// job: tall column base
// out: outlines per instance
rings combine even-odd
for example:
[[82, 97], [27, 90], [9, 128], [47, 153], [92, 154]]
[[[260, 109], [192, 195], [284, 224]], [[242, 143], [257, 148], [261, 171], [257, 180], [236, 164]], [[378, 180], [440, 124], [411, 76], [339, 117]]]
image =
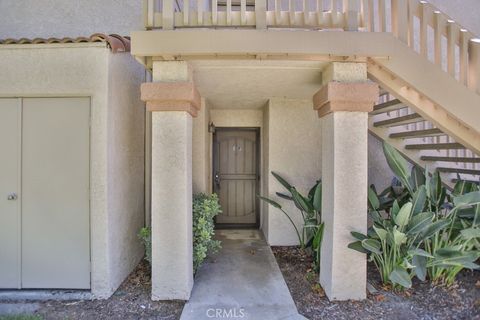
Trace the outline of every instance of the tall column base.
[[367, 228], [368, 164], [368, 115], [378, 98], [378, 85], [368, 81], [366, 63], [339, 63], [335, 62], [329, 65], [323, 73], [323, 86], [313, 97], [314, 107], [322, 121], [322, 219], [325, 225], [321, 252], [320, 273], [320, 282], [329, 300], [360, 300], [366, 298], [366, 255], [348, 248], [348, 243], [355, 241], [351, 235], [352, 230], [366, 234]]
[[350, 232], [355, 231], [365, 234], [367, 227], [367, 204], [368, 170], [367, 148], [368, 132], [368, 112], [335, 112], [322, 117], [322, 217], [325, 224], [320, 271], [320, 282], [330, 300], [360, 300], [366, 298], [366, 256], [347, 247], [349, 243], [353, 241]]
[[170, 112], [152, 112], [152, 222], [152, 300], [188, 300], [193, 286], [193, 255], [192, 232], [192, 118], [189, 113], [174, 111]]

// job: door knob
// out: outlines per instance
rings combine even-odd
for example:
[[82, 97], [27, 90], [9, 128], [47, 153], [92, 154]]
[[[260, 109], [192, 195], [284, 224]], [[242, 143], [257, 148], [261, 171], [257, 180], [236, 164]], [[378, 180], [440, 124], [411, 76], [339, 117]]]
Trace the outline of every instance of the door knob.
[[220, 188], [220, 176], [217, 172], [214, 177], [215, 185], [216, 183], [217, 188]]
[[7, 200], [17, 200], [17, 194], [15, 193], [11, 193], [13, 194], [9, 194], [7, 197]]

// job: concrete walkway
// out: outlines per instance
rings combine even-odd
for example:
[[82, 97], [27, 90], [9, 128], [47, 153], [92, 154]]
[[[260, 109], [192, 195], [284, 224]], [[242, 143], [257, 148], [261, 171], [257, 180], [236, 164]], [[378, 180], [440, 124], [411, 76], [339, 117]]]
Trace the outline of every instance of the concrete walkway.
[[181, 320], [222, 319], [254, 319], [263, 320], [306, 319], [298, 313], [296, 307], [273, 254], [260, 232], [256, 230], [221, 230], [216, 232], [217, 238], [222, 241], [222, 248], [218, 254], [204, 264], [197, 272], [191, 298], [186, 304], [181, 315]]

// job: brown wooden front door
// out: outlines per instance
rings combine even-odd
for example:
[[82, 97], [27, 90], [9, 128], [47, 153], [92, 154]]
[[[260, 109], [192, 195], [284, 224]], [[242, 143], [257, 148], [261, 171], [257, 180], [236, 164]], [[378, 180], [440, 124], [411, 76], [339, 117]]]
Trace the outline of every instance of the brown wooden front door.
[[258, 194], [259, 145], [258, 140], [259, 133], [258, 129], [247, 129], [217, 128], [214, 137], [213, 159], [214, 175], [214, 191], [218, 194], [223, 212], [216, 217], [216, 221], [217, 227], [254, 227], [258, 226], [258, 203], [256, 195]]

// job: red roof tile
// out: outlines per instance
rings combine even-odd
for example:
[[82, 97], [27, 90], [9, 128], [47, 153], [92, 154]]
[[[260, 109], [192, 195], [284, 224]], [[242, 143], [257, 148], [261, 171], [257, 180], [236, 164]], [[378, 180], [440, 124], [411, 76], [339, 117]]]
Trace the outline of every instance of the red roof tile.
[[47, 38], [49, 39], [42, 38], [38, 38], [30, 39], [26, 38], [14, 39], [0, 39], [0, 45], [5, 44], [5, 45], [12, 44], [40, 44], [63, 43], [88, 43], [101, 42], [106, 43], [113, 53], [120, 52], [130, 52], [130, 37], [126, 36], [122, 36], [115, 34], [106, 35], [100, 33], [96, 33], [88, 37], [80, 37], [72, 38], [68, 37], [62, 38]]

